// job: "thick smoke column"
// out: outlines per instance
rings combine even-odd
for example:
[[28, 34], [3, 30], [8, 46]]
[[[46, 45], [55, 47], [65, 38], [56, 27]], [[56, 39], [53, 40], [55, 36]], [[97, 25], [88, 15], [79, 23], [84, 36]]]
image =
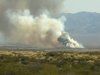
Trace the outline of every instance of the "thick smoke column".
[[[15, 45], [21, 44], [30, 46], [35, 47], [41, 47], [45, 48], [45, 47], [49, 48], [58, 47], [62, 47], [62, 45], [64, 45], [69, 48], [82, 48], [82, 47], [79, 43], [72, 39], [70, 37], [67, 33], [65, 36], [64, 32], [65, 34], [64, 28], [64, 24], [62, 20], [61, 22], [61, 19], [54, 18], [50, 17], [51, 14], [53, 16], [63, 12], [65, 8], [64, 6], [65, 6], [64, 4], [66, 0], [0, 0], [0, 40], [0, 44], [4, 44], [5, 43], [9, 45], [10, 44], [17, 44]], [[49, 16], [47, 16], [48, 14]], [[66, 41], [63, 41], [64, 40]]]
[[57, 47], [58, 44], [59, 46], [59, 41], [58, 43], [57, 38], [62, 34], [60, 33], [64, 31], [64, 26], [62, 22], [58, 19], [59, 20], [52, 18], [48, 17], [47, 15], [43, 14], [37, 17], [35, 17], [31, 15], [29, 10], [24, 10], [26, 11], [11, 12], [13, 11], [7, 11], [8, 18], [10, 23], [11, 23], [11, 26], [14, 26], [14, 29], [11, 30], [13, 31], [9, 34], [8, 39], [8, 40], [13, 42], [13, 43], [17, 42], [19, 43], [32, 45], [38, 47], [38, 46], [41, 47]]
[[3, 37], [6, 36], [5, 39], [6, 39], [8, 35], [9, 37], [10, 32], [11, 34], [13, 30], [16, 30], [16, 26], [12, 25], [14, 24], [11, 25], [11, 23], [9, 23], [7, 16], [5, 14], [6, 11], [10, 10], [15, 13], [19, 13], [21, 11], [23, 14], [24, 10], [29, 9], [32, 15], [37, 16], [38, 16], [44, 13], [50, 15], [52, 15], [53, 16], [58, 14], [64, 11], [65, 7], [64, 8], [66, 1], [67, 0], [0, 0], [0, 32], [1, 32], [5, 33], [3, 35]]
[[66, 42], [66, 45], [65, 46], [69, 48], [78, 48], [82, 47], [82, 46], [72, 39], [71, 39], [69, 35], [65, 34], [61, 32], [64, 32], [64, 26], [63, 22], [59, 19], [52, 18], [47, 16], [48, 15], [43, 14], [37, 17], [35, 17], [31, 15], [29, 10], [24, 10], [26, 11], [11, 12], [13, 11], [7, 11], [7, 13], [10, 23], [15, 27], [14, 31], [12, 28], [12, 33], [10, 33], [8, 39], [14, 43], [18, 42], [19, 43], [28, 44], [32, 46], [32, 45], [36, 47], [40, 46], [41, 47], [58, 47], [60, 46], [60, 42], [63, 43], [61, 42]]

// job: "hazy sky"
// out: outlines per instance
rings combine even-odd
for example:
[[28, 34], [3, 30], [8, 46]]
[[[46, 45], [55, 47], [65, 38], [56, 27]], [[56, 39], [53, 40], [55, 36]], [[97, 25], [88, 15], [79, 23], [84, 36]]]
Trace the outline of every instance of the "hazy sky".
[[71, 13], [76, 12], [84, 11], [95, 12], [99, 12], [100, 14], [100, 0], [67, 0], [66, 5], [66, 12], [73, 12]]

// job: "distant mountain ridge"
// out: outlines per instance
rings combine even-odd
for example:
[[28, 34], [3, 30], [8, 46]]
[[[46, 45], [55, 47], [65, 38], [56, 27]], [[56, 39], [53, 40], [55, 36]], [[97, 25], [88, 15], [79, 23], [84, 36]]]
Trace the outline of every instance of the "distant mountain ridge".
[[[66, 30], [68, 30], [72, 32], [76, 31], [78, 32], [76, 33], [90, 33], [88, 34], [92, 33], [90, 34], [96, 33], [100, 33], [100, 14], [98, 13], [96, 13], [92, 12], [94, 13], [88, 12], [79, 12], [81, 13], [71, 14], [65, 14], [65, 15], [67, 19], [66, 23], [65, 21]], [[73, 28], [73, 31], [72, 30]]]
[[71, 35], [73, 37], [78, 40], [78, 41], [82, 43], [88, 47], [94, 47], [98, 48], [96, 47], [100, 48], [100, 13], [92, 12], [80, 12], [78, 13], [73, 13], [75, 14], [69, 13], [62, 14], [67, 18], [65, 19], [67, 19], [65, 23], [65, 30], [69, 32]]

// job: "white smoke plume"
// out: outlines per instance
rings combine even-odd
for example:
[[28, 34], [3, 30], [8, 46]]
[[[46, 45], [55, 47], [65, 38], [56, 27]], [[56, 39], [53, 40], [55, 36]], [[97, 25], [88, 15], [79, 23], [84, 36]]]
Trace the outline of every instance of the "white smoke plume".
[[54, 16], [58, 14], [63, 12], [65, 8], [65, 6], [66, 0], [0, 0], [0, 32], [4, 32], [5, 34], [2, 35], [7, 37], [8, 35], [9, 37], [10, 32], [11, 34], [13, 29], [16, 30], [16, 26], [10, 24], [8, 20], [8, 18], [6, 18], [5, 12], [9, 10], [12, 10], [12, 12], [19, 13], [19, 10], [23, 11], [22, 12], [27, 9], [29, 9], [32, 15], [37, 16], [41, 15], [43, 13], [50, 15], [53, 15]]
[[26, 11], [11, 12], [13, 11], [7, 11], [7, 15], [10, 23], [11, 23], [11, 26], [14, 26], [14, 30], [13, 28], [12, 31], [9, 35], [10, 36], [7, 36], [9, 41], [22, 43], [25, 44], [29, 44], [34, 46], [47, 47], [55, 47], [59, 44], [57, 40], [57, 38], [62, 34], [60, 33], [64, 31], [64, 26], [62, 22], [58, 19], [59, 20], [52, 18], [48, 17], [47, 15], [43, 14], [37, 17], [35, 17], [31, 15], [29, 10], [24, 10]]
[[[82, 48], [82, 47], [79, 43], [72, 39], [70, 37], [67, 33], [66, 36], [65, 36], [63, 32], [65, 32], [64, 29], [64, 22], [60, 19], [54, 18], [47, 15], [48, 14], [53, 16], [55, 15], [63, 12], [65, 8], [64, 6], [65, 6], [64, 4], [66, 0], [0, 0], [0, 44], [6, 43], [7, 44], [19, 44], [28, 45], [34, 47], [47, 48], [62, 47], [63, 43], [64, 42], [64, 44], [66, 47], [71, 48]], [[6, 11], [6, 16], [5, 14]], [[64, 17], [63, 18], [65, 21]], [[66, 40], [64, 41], [62, 40]], [[65, 42], [66, 41], [66, 44]]]
[[58, 41], [64, 45], [65, 47], [70, 48], [84, 48], [83, 45], [80, 44], [72, 38], [71, 38], [67, 32], [63, 32], [62, 34], [58, 39]]
[[[11, 26], [13, 26], [16, 28], [11, 30], [13, 31], [8, 35], [10, 36], [7, 36], [9, 41], [13, 42], [11, 43], [15, 43], [19, 42], [17, 43], [27, 44], [32, 46], [32, 45], [36, 47], [47, 47], [49, 48], [54, 47], [58, 47], [62, 45], [59, 43], [64, 41], [62, 41], [57, 38], [61, 38], [60, 37], [64, 39], [65, 40], [64, 42], [66, 42], [66, 45], [65, 46], [69, 48], [82, 48], [82, 46], [72, 39], [71, 39], [69, 35], [65, 34], [67, 35], [63, 35], [62, 32], [64, 32], [64, 26], [63, 22], [59, 19], [52, 18], [47, 16], [48, 15], [43, 14], [37, 17], [35, 17], [31, 15], [29, 10], [20, 11], [16, 12], [13, 12], [9, 10], [8, 12], [7, 10], [7, 14], [10, 24], [11, 22]], [[67, 42], [66, 41], [67, 40]]]

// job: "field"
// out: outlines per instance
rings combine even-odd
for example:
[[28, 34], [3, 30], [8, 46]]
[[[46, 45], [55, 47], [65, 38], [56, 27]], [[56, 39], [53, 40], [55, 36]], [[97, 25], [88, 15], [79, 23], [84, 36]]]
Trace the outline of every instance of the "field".
[[100, 55], [99, 48], [96, 52], [95, 50], [93, 51], [86, 51], [88, 50], [84, 51], [85, 50], [81, 51], [77, 50], [79, 51], [53, 51], [45, 50], [47, 51], [40, 50], [36, 51], [38, 50], [33, 51], [29, 50], [30, 51], [26, 50], [17, 50], [19, 51], [15, 50], [16, 51], [12, 50], [1, 50], [0, 53], [0, 75], [100, 75]]

